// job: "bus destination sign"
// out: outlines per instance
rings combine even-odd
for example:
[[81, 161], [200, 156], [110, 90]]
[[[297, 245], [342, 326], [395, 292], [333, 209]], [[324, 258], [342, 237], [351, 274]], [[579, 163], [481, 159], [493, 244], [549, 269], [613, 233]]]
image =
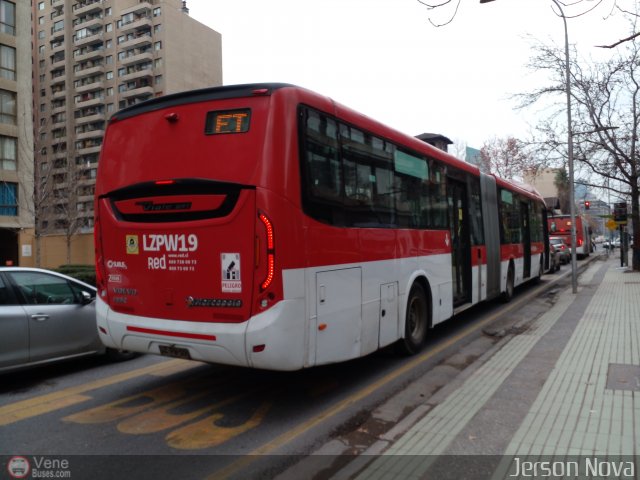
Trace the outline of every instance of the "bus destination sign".
[[244, 133], [249, 130], [250, 116], [250, 109], [239, 109], [237, 110], [211, 111], [207, 113], [205, 127], [205, 134], [209, 135], [231, 133]]

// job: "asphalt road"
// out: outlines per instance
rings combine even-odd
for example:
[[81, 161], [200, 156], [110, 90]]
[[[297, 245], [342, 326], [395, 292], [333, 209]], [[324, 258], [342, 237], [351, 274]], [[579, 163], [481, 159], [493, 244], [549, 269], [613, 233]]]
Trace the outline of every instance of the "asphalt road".
[[339, 439], [348, 452], [356, 454], [374, 441], [377, 435], [389, 429], [429, 396], [451, 382], [461, 371], [488, 350], [516, 321], [542, 314], [553, 300], [553, 282], [566, 281], [569, 271], [565, 266], [559, 274], [545, 275], [540, 283], [519, 288], [510, 305], [492, 302], [473, 308], [433, 330], [423, 352], [413, 357], [397, 356], [391, 348], [355, 361], [296, 372], [268, 372], [146, 356], [122, 363], [109, 363], [102, 359], [88, 359], [0, 376], [0, 456], [3, 463], [19, 454], [34, 462], [41, 457], [69, 461], [72, 478], [143, 478], [265, 478], [274, 476], [333, 439]]

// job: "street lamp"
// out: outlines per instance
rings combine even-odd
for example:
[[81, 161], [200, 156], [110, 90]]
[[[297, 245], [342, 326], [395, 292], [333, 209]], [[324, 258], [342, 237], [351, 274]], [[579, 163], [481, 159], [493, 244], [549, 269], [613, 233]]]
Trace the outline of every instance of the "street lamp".
[[[560, 3], [556, 0], [551, 0], [560, 11], [564, 26], [565, 42], [565, 62], [566, 92], [567, 101], [568, 153], [569, 179], [570, 212], [571, 226], [571, 263], [572, 293], [577, 294], [577, 273], [576, 240], [576, 221], [574, 191], [573, 139], [571, 112], [570, 68], [569, 62], [570, 60], [567, 21]], [[494, 0], [480, 0], [481, 4], [490, 2]]]

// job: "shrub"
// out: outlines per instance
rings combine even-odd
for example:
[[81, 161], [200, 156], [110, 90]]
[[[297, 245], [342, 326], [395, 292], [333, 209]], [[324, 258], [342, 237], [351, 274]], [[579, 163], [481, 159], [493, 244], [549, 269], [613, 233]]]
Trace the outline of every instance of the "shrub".
[[59, 266], [55, 271], [71, 277], [94, 286], [96, 285], [96, 274], [94, 265], [79, 265], [70, 264]]

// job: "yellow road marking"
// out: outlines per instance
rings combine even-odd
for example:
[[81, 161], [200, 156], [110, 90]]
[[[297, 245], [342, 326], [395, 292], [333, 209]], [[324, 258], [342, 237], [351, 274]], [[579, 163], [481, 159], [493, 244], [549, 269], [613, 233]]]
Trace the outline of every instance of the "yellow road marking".
[[519, 307], [544, 290], [557, 282], [553, 281], [549, 285], [545, 284], [534, 289], [531, 293], [516, 301], [512, 301], [504, 308], [477, 324], [468, 327], [454, 337], [439, 346], [431, 348], [396, 370], [386, 375], [382, 378], [323, 411], [318, 415], [281, 435], [269, 442], [247, 454], [244, 454], [242, 458], [219, 470], [207, 476], [207, 480], [220, 480], [225, 479], [237, 473], [255, 461], [258, 456], [268, 455], [297, 438], [304, 433], [328, 419], [340, 413], [348, 408], [427, 360], [445, 350], [462, 339], [480, 329], [497, 318], [506, 314]]
[[169, 402], [186, 395], [187, 391], [183, 387], [183, 382], [169, 385], [139, 394], [120, 399], [113, 402], [67, 416], [63, 420], [76, 423], [87, 424], [106, 423], [136, 414], [143, 410]]
[[178, 449], [201, 449], [214, 447], [225, 442], [234, 437], [256, 427], [261, 424], [265, 416], [273, 405], [273, 401], [263, 402], [249, 420], [235, 427], [224, 427], [216, 425], [217, 421], [224, 417], [224, 414], [216, 413], [198, 422], [187, 425], [168, 434], [166, 438], [168, 446]]
[[179, 414], [169, 413], [170, 410], [185, 404], [204, 397], [210, 393], [205, 391], [199, 394], [173, 402], [162, 407], [141, 413], [120, 423], [117, 428], [121, 433], [136, 434], [143, 434], [154, 433], [174, 427], [203, 415], [208, 411], [215, 410], [249, 395], [255, 392], [247, 392], [227, 398], [211, 405], [208, 405], [184, 414]]
[[[179, 364], [188, 364], [192, 362], [182, 360], [172, 360], [116, 375], [44, 395], [17, 402], [0, 407], [0, 426], [5, 426], [28, 418], [58, 410], [90, 399], [92, 398], [81, 394], [107, 386], [119, 383], [136, 377], [149, 374], [154, 375], [160, 374], [167, 369], [174, 369]], [[189, 368], [200, 366], [200, 363], [194, 362]]]

